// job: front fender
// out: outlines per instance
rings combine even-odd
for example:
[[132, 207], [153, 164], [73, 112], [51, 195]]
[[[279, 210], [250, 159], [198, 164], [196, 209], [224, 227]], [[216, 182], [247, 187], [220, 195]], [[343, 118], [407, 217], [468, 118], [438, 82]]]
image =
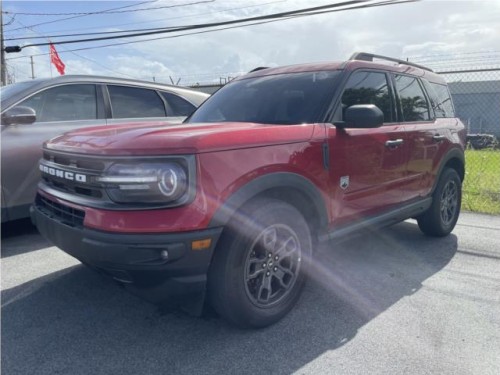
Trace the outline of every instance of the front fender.
[[298, 174], [287, 172], [278, 172], [261, 176], [244, 185], [237, 191], [231, 195], [215, 213], [210, 222], [209, 227], [224, 226], [244, 204], [256, 196], [264, 194], [269, 191], [280, 189], [288, 190], [298, 192], [310, 202], [319, 222], [320, 228], [326, 228], [328, 223], [327, 205], [319, 189], [308, 179]]

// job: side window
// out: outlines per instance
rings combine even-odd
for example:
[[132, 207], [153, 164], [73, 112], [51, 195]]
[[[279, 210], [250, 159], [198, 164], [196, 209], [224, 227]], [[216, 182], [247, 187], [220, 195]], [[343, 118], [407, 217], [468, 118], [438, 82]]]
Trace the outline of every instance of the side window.
[[156, 91], [152, 90], [125, 86], [107, 85], [111, 103], [113, 118], [130, 118], [153, 117], [166, 117], [165, 105]]
[[169, 93], [165, 92], [161, 92], [161, 94], [170, 107], [172, 111], [168, 116], [189, 116], [196, 108], [196, 107], [184, 99], [174, 94]]
[[423, 80], [425, 86], [430, 98], [432, 107], [434, 110], [436, 117], [439, 118], [455, 117], [453, 105], [447, 85], [440, 84], [436, 83], [431, 83], [425, 80]]
[[403, 121], [409, 122], [416, 121], [426, 121], [430, 120], [429, 109], [428, 104], [423, 91], [416, 77], [400, 75], [395, 75], [396, 88], [398, 92], [401, 103], [401, 107], [403, 116]]
[[64, 85], [51, 88], [42, 91], [34, 95], [18, 104], [20, 106], [27, 106], [32, 108], [37, 112], [37, 122], [89, 120], [97, 119], [97, 109], [96, 86], [91, 84], [73, 84], [71, 85]]
[[373, 104], [380, 108], [384, 114], [384, 122], [393, 122], [394, 120], [392, 114], [392, 101], [386, 75], [384, 73], [376, 72], [355, 72], [350, 76], [348, 80], [342, 96], [342, 106], [343, 110], [355, 104]]

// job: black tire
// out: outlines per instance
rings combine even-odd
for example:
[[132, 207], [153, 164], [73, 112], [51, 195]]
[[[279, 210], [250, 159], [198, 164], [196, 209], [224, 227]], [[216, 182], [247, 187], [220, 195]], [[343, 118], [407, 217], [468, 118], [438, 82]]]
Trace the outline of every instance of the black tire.
[[416, 218], [420, 229], [425, 234], [431, 236], [440, 237], [448, 235], [455, 227], [460, 211], [462, 192], [462, 184], [459, 176], [455, 169], [449, 168], [445, 168], [441, 175], [437, 186], [432, 196], [432, 204], [428, 210], [423, 214]]
[[217, 313], [232, 324], [244, 328], [259, 328], [268, 326], [278, 321], [286, 315], [297, 302], [304, 284], [306, 271], [310, 260], [312, 244], [309, 227], [299, 211], [289, 204], [273, 199], [257, 199], [241, 209], [224, 230], [221, 240], [217, 246], [208, 277], [208, 300]]

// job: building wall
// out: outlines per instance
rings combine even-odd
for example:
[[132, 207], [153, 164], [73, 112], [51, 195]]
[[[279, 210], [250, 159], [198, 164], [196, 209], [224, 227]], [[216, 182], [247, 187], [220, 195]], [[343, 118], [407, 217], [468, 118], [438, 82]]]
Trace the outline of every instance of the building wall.
[[500, 92], [494, 93], [452, 94], [452, 96], [457, 115], [467, 127], [468, 133], [473, 134], [477, 133], [486, 134], [493, 134], [498, 137], [500, 137]]
[[453, 77], [454, 81], [448, 83], [458, 117], [462, 120], [467, 127], [469, 134], [492, 134], [500, 138], [500, 80], [492, 80], [492, 73], [487, 71], [470, 74], [460, 74]]

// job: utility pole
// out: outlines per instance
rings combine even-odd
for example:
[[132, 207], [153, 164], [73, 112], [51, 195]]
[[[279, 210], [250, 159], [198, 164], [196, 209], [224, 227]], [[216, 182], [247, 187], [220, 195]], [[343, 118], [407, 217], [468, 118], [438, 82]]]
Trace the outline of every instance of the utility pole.
[[33, 56], [30, 56], [30, 60], [31, 68], [32, 77], [30, 78], [35, 79], [34, 65]]
[[1, 64], [0, 68], [1, 72], [0, 71], [1, 81], [1, 86], [7, 85], [6, 84], [6, 70], [7, 68], [5, 62], [4, 40], [3, 25], [3, 15], [1, 12], [1, 6], [0, 9], [0, 27], [1, 51], [0, 50], [1, 57]]

